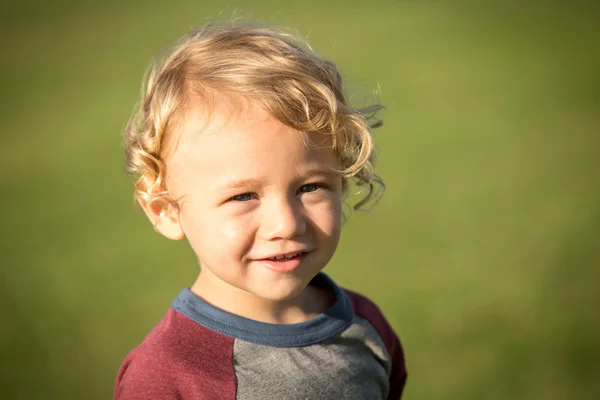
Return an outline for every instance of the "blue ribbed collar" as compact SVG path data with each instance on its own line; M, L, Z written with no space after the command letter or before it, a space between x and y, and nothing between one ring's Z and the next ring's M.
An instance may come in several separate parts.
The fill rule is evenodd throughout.
M332 291L335 295L336 301L330 308L323 313L305 322L294 324L269 324L245 318L239 316L214 307L197 296L188 288L183 290L173 302L172 307L194 321L208 328L234 338L257 344L279 347L296 347L305 346L321 342L334 336L346 329L351 323L354 316L352 305L345 292L335 284L333 280L323 273L319 273L311 282Z

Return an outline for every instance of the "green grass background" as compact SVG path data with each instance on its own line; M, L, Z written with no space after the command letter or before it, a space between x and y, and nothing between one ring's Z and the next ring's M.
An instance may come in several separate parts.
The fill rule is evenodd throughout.
M160 319L179 290L192 282L198 270L192 252L184 242L171 242L155 233L132 201L132 185L122 172L121 132L134 105L144 70L151 57L191 28L214 16L242 15L290 26L309 38L318 53L338 63L358 104L380 85L385 125L376 132L381 156L377 169L388 185L384 199L369 213L354 213L345 227L341 246L327 271L342 284L371 296L379 304L403 340L410 374L405 399L595 399L600 397L600 169L600 75L599 34L600 8L592 1L460 2L425 0L318 1L284 2L269 0L239 1L59 1L3 1L1 10L0 95L1 272L0 289L0 397L8 399L110 399L116 370L124 357Z

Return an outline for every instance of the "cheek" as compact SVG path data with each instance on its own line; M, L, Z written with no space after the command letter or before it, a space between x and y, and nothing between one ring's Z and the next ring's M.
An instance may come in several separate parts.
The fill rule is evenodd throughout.
M185 216L182 221L187 239L197 256L201 259L224 257L241 254L249 244L251 237L249 233L249 225L238 219L240 218L232 218L213 211L208 213L197 213L192 216Z
M336 239L336 243L340 236L341 231L342 221L342 208L341 204L331 209L331 215L330 226L331 236Z
M313 225L320 234L336 242L339 238L341 230L342 214L342 205L341 198L335 197L329 201L319 205L311 210L311 218Z
M248 240L249 235L249 231L248 226L244 224L240 221L234 218L228 218L221 221L215 226L215 240L220 241L227 244L236 243L242 243Z

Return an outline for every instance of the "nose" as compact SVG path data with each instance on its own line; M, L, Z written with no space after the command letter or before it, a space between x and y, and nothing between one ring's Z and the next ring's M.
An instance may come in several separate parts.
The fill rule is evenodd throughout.
M266 240L271 240L290 239L305 234L307 225L306 220L302 207L297 199L289 199L281 199L268 203L263 204L261 227L261 236Z

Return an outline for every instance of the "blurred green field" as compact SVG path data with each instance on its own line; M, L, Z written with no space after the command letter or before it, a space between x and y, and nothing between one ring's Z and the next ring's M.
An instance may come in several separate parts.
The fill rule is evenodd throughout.
M326 270L343 285L364 293L377 301L401 336L406 351L409 376L405 399L600 399L600 130L600 7L592 2L458 2L406 0L277 2L272 0L205 2L118 1L11 1L1 3L1 86L0 172L2 219L0 302L0 397L4 399L110 399L116 370L125 355L162 316L180 289L192 283L198 268L187 243L169 241L156 234L132 202L132 185L122 172L121 131L135 103L144 69L152 56L192 27L213 16L244 15L290 26L307 36L318 53L339 63L357 105L380 87L385 126L376 132L381 155L378 170L388 186L383 200L369 213L354 213L346 224L340 249Z

